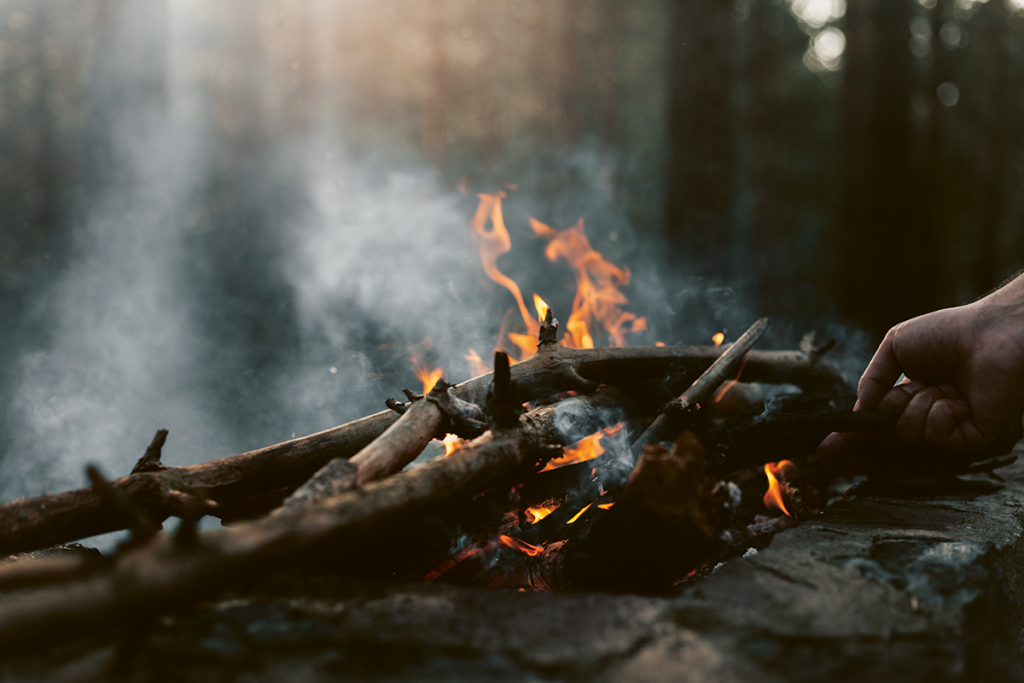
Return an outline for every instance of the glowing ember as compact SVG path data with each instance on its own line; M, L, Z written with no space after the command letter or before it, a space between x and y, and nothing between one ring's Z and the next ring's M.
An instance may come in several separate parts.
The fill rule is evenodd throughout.
M608 510L612 508L615 504L614 502L610 502L608 503L600 504L597 506L599 509Z
M594 503L590 503L582 509L575 515L571 519L566 522L566 524L572 524L580 518Z
M559 507L558 503L550 506L537 506L528 508L524 511L527 517L527 521L531 524L535 524L542 520Z
M655 341L655 346L658 347L665 347L665 343L660 341Z
M447 434L444 439L443 442L445 449L444 456L447 456L462 447L467 442L454 434Z
M766 507L770 509L774 508L779 510L788 516L792 516L785 506L780 483L777 475L781 476L785 469L795 465L789 460L783 460L776 463L767 463L764 468L768 483L768 489L765 494L763 500Z
M574 446L565 446L563 455L550 460L540 472L544 472L575 464L592 460L606 452L600 442L603 436L616 434L625 424L619 423L601 431L583 438Z
M536 556L542 553L544 549L542 546L535 546L518 539L505 535L499 535L499 542L509 547L522 552L532 557Z
M715 346L720 346L724 342L725 336L723 332L719 332L714 334L712 338Z

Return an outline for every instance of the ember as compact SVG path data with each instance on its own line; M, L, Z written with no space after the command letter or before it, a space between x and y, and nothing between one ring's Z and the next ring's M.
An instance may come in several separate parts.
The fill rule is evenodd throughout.
M505 535L501 535L498 540L503 544L509 547L522 552L528 556L533 557L538 555L544 551L544 547L535 546L518 539Z

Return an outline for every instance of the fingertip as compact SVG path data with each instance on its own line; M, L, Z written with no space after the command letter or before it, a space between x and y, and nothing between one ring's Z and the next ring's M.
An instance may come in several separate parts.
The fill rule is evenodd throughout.
M907 403L895 427L895 434L902 441L914 444L921 443L925 430L929 412L936 399L933 390L929 389L918 393Z
M938 399L932 405L927 416L922 436L925 442L939 446L946 445L954 431L958 422L954 413L956 404L952 401L944 399Z

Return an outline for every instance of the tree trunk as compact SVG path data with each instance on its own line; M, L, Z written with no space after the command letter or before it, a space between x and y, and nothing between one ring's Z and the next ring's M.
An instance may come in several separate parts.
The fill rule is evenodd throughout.
M732 3L725 0L704 0L700 2L675 2L671 17L669 56L668 121L669 162L666 183L665 232L677 251L689 255L693 263L704 270L725 277L721 262L732 247L732 214L734 159L729 91L732 82L733 22L731 15Z

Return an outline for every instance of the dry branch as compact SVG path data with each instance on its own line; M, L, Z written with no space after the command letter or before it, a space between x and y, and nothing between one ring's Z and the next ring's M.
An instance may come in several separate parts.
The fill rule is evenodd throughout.
M145 546L126 550L112 560L109 567L63 586L44 589L0 603L0 651L15 653L153 617L230 586L296 562L328 544L334 548L365 533L435 511L457 499L467 498L534 465L548 443L569 443L622 417L635 418L651 407L620 389L606 386L590 395L534 410L516 419L512 427L498 426L446 457L330 498L314 506L296 506L266 518L200 534L192 547L185 547L163 532ZM496 412L508 415L519 409L516 403ZM40 573L48 570L47 560L37 560ZM498 400L509 389L498 386L494 388Z
M710 400L715 391L725 382L735 378L741 369L746 355L763 334L768 326L768 318L762 318L757 321L716 359L684 393L664 406L659 414L648 428L634 441L633 448L635 455L639 456L645 445L659 439L672 421L676 420L701 403Z
M211 513L227 521L259 516L277 507L288 495L334 458L348 459L365 447L399 419L395 411L387 410L331 429L243 454L206 463L181 467L163 467L157 458L144 456L133 474L110 482L112 486L134 500L156 523L181 514L194 492L201 491L211 502ZM553 344L542 344L534 357L511 367L511 376L522 400L532 400L568 390L591 391L600 384L627 384L661 380L670 373L693 377L704 371L725 349L699 346L576 350ZM9 554L58 544L124 528L121 518L103 505L91 487L0 505L0 554ZM842 376L831 366L802 351L750 351L743 379L771 383L792 383L812 392L847 389ZM451 393L463 401L483 405L493 376L487 374L455 386Z

